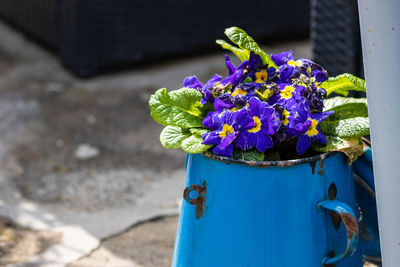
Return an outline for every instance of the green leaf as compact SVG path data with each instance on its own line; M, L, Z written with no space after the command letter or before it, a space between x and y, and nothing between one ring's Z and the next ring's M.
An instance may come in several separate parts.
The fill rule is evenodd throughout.
M225 41L220 39L219 39L215 41L218 44L224 49L228 50L232 52L242 61L249 59L250 51L245 49L242 49L232 45Z
M179 128L181 127L171 126L166 126L162 131L160 135L160 141L163 146L168 149L173 148L180 148L183 140L191 136L191 134L185 129Z
M335 136L326 135L327 144L324 146L320 144L313 143L312 148L317 151L322 152L339 151L344 153L347 155L349 164L353 162L360 156L363 154L363 146L361 137L348 138L346 139Z
M339 96L335 97L324 99L324 110L322 111L326 111L330 110L335 107L346 104L353 103L363 103L367 105L367 99L365 98L360 98L342 97Z
M319 124L321 131L325 134L339 137L344 138L348 138L361 137L369 134L369 119L366 117L353 117L355 118L339 119L328 119Z
M188 138L182 141L181 148L185 151L189 153L199 153L207 151L208 149L212 147L213 146L202 144L202 138L196 135L193 135Z
M368 117L368 109L366 104L364 103L347 103L349 104L345 104L331 108L330 110L336 112L328 118L328 121L345 119L357 117Z
M206 128L190 128L189 130L191 134L195 135L200 136L205 133L212 131Z
M323 133L326 134L343 138L351 138L364 136L369 134L369 126L367 102L365 98L358 99L354 98L336 97L335 98L327 99L323 102L325 106L324 111L332 110L336 112L329 117L319 125Z
M239 159L251 161L263 161L265 156L264 153L262 153L255 149L250 150L246 151L239 150L235 149L234 152L234 158Z
M166 88L157 90L150 98L149 103L152 117L159 123L166 126L168 125L181 127L183 128L202 127L202 122L207 112L206 108L199 103L202 98L202 94L198 91L193 89L184 88L167 93Z
M263 61L263 63L269 66L277 68L277 66L273 61L269 55L262 50L254 40L254 39L249 36L245 31L237 27L230 27L225 30L225 33L228 38L235 44L239 46L240 48L251 51L260 56Z
M323 82L320 86L326 90L327 91L327 95L328 97L331 93L335 93L347 96L350 90L357 91L366 92L365 81L362 79L347 73L344 74L338 75L339 76L329 78L327 81Z

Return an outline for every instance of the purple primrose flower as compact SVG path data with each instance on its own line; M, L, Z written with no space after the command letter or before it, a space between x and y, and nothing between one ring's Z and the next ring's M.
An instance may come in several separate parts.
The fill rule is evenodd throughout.
M278 103L284 105L288 102L290 102L292 99L299 100L303 97L306 90L306 87L288 83L280 83L279 86L279 91L278 93L273 95L268 101L271 105Z
M235 104L233 103L233 99L231 94L225 93L227 94L223 94L217 97L214 102L214 109L219 112L221 112L225 110L226 109L231 109L235 107Z
M252 52L250 52L250 56L248 61L247 76L251 78L253 82L260 83L267 82L268 79L272 79L276 77L276 69L272 67L268 68L268 66L263 64L263 62L260 56Z
M312 116L311 115L309 103L304 97L298 102L293 102L295 103L287 107L287 121L281 123L286 124L288 132L292 135L299 137L305 133L309 128L312 122L308 119ZM286 117L284 113L285 119Z
M271 136L275 134L278 130L280 126L280 122L279 117L274 108L271 107L265 102L260 101L258 98L254 97L249 100L249 113L252 118L254 122L254 126L250 129L241 132L234 142L236 147L246 151L254 147L255 147L261 152L265 152L265 150L270 148L274 146Z
M195 75L187 77L186 77L183 82L183 87L195 89L200 90L202 89L203 85L198 79Z
M303 135L299 137L297 144L296 149L299 155L303 155L310 146L312 141L318 140L321 144L326 144L326 139L325 137L318 126L321 122L335 112L333 111L329 111L327 112L323 112L319 113L311 114L311 117L306 120L310 122L310 126L307 130Z
M209 121L203 122L203 124L212 124L209 128L213 130L213 131L203 134L202 133L203 144L212 145L216 145L213 149L213 153L224 156L232 157L234 147L233 142L242 130L243 131L253 128L254 124L253 119L249 115L247 109L242 109L235 112L231 112L230 110L226 110L221 113L217 114L210 114L209 119L211 116L211 122Z
M242 83L235 88L231 94L233 98L235 104L242 106L251 98L256 95L255 94L256 90L260 89L261 85L260 83Z
M243 61L237 68L234 65L230 60L228 56L229 55L225 55L225 63L228 69L229 76L222 80L221 83L224 85L231 85L234 87L240 83L243 82L246 76L247 69L249 62L248 60Z
M290 60L294 60L293 52L290 50L288 51L282 52L278 54L271 55L271 59L275 62L278 67L285 64Z

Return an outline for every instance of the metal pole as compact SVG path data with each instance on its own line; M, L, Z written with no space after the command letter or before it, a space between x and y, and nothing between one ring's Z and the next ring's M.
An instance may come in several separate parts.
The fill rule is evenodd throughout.
M358 0L365 74L367 86L367 95L369 107L369 115L371 127L371 137L373 152L373 159L376 191L383 266L388 267L400 267L400 0Z

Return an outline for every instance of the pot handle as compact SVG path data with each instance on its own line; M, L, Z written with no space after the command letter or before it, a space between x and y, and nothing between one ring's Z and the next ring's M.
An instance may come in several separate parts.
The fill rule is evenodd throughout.
M333 211L339 214L341 218L346 229L347 235L347 246L346 250L342 254L331 257L326 257L322 260L322 264L332 264L337 262L343 259L352 256L356 249L357 249L359 233L359 225L354 212L353 209L346 204L340 201L336 200L326 200L318 203L318 207L321 207L331 211Z

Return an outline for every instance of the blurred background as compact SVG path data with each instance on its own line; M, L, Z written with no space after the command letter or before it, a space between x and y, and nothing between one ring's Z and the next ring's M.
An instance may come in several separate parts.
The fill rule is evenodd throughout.
M144 266L170 266L180 201L184 183L184 151L164 149L159 142L161 127L151 119L147 100L156 89L165 87L169 90L181 88L184 77L196 75L203 83L216 73L226 76L227 72L224 62L224 52L215 43L215 39L224 39L224 28L237 25L246 31L270 54L292 49L296 58L311 58L326 68L331 76L347 72L363 77L357 7L357 0L316 0L218 1L204 0L200 3L180 0L172 2L113 0L58 1L54 0L1 0L0 8L0 266Z

